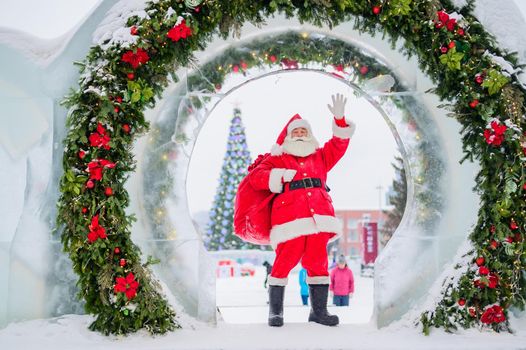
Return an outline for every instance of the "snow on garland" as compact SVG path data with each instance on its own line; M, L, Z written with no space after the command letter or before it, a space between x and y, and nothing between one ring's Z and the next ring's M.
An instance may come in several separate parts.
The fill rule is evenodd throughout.
M523 272L526 266L524 237L526 210L524 195L526 180L522 165L526 160L526 137L524 133L524 92L516 75L502 70L502 60L483 54L487 51L509 63L516 70L516 58L499 49L494 41L472 15L473 3L469 0L463 8L455 8L450 1L376 0L301 2L297 5L289 0L253 3L247 8L245 0L206 1L159 0L148 2L123 0L115 5L108 18L95 34L95 42L81 68L80 88L67 97L69 131L65 143L57 222L63 227L62 241L73 262L74 271L79 275L80 296L86 300L86 311L97 317L90 328L108 334L131 333L143 327L153 333L162 333L176 328L175 314L164 298L148 267L152 260L142 263L140 252L130 239L130 228L134 217L124 212L130 199L124 187L128 173L134 169L132 149L133 140L149 129L143 114L144 109L153 106L168 83L175 66L184 66L193 60L192 53L205 47L215 33L225 37L246 22L261 23L264 17L279 12L313 24L333 26L354 15L356 29L373 34L383 31L394 43L399 38L405 38L404 53L418 56L421 68L436 84L435 92L441 99L452 101L453 114L463 126L461 135L466 159L480 161L481 169L476 179L481 198L478 223L469 237L474 248L468 258L469 269L454 283L445 283L440 301L421 316L421 322L426 333L433 326L450 330L478 325L498 330L508 330L507 311L512 306L524 307L526 284ZM299 64L286 57L274 57L292 70ZM94 132L98 134L92 144L88 139ZM100 123L106 131L97 130Z

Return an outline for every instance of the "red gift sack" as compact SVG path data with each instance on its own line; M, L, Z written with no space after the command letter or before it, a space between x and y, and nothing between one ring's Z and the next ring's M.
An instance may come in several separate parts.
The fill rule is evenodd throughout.
M260 162L267 158L271 154L267 153L258 157L248 169L248 173L239 185L235 200L234 217L234 233L243 240L255 244L266 245L270 245L271 212L272 200L276 194L268 190L257 190L253 188L249 180L251 172Z

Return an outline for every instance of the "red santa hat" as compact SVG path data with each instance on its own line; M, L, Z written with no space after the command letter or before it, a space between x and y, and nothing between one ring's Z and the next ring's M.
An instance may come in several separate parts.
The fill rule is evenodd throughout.
M272 146L271 153L273 155L281 155L283 152L281 147L287 136L290 135L293 130L297 128L304 128L308 130L308 135L312 137L312 132L311 127L308 121L302 118L299 114L295 114L287 123L278 137L276 143Z

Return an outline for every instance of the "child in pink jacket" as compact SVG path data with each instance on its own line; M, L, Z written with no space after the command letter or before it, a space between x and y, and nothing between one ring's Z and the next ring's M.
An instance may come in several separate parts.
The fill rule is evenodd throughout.
M354 291L354 279L352 271L348 267L344 256L340 255L337 262L337 266L331 270L330 275L330 290L333 294L333 304L337 306L349 306L349 298L352 298Z

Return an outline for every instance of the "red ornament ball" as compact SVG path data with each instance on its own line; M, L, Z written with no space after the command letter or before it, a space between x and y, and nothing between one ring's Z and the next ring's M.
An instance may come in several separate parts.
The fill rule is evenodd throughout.
M485 262L485 258L483 257L478 257L476 260L477 267L478 265L479 267L483 265Z
M364 65L365 66L360 67L360 73L363 75L367 74L369 70L369 68L368 67Z
M91 180L89 180L86 182L86 186L88 189L92 189L94 186L95 185L93 181Z
M85 207L84 206L81 210L82 213L85 214L87 213L88 209Z
M499 243L497 241L493 240L490 242L490 246L492 249L496 249L498 247Z
M441 53L446 54L448 51L448 47L444 46L443 45L440 49Z
M86 153L83 151L81 149L78 153L78 157L81 159L82 159L84 158Z
M114 253L116 254L120 254L120 252L121 252L119 247L115 247L114 249Z
M518 227L514 220L512 220L510 224L510 229L514 230L518 229Z
M121 96L117 96L115 99L118 103L122 103L123 99Z
M497 228L493 225L491 225L490 230L491 233L495 233L496 229Z
M464 36L465 34L465 33L464 29L460 28L457 30L457 34L460 36Z
M113 191L111 187L107 187L106 189L105 187L105 195L107 196L111 196L113 195Z
M201 12L200 11L200 7L199 6L197 7L193 10L197 13Z
M457 44L453 41L452 41L448 44L448 48L451 49L455 47L456 45Z
M507 242L509 243L513 243L514 242L514 238L510 236L509 235L506 239Z
M477 75L475 78L475 82L480 85L481 84L484 82L484 77L481 75Z
M275 55L271 55L269 58L272 63L275 63L277 61L277 57Z
M120 108L116 106L115 108L114 106L114 109L115 113L119 113L120 109Z
M469 103L469 106L472 108L476 108L479 103L479 100L477 99L475 99Z
M138 35L138 28L136 26L132 26L130 29L130 34L133 35Z
M464 306L466 303L465 299L460 299L459 298L458 303L460 306Z
M249 67L248 66L246 62L242 61L240 64L242 69L245 70Z
M133 72L127 74L127 78L130 80L134 80L135 76Z
M523 189L526 190L526 182L523 186Z
M130 133L131 128L129 124L123 124L122 127L123 131L128 134L129 133Z
M235 71L235 73L239 72L239 66L238 65L234 65L232 69L234 73Z
M376 15L378 15L381 11L381 7L379 6L374 6L372 9L373 13Z
M127 263L125 259L121 258L123 259L120 259L119 264L121 267L124 267L126 264Z

